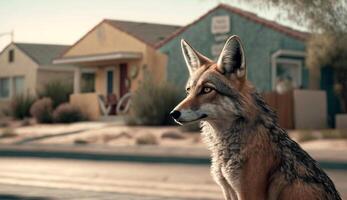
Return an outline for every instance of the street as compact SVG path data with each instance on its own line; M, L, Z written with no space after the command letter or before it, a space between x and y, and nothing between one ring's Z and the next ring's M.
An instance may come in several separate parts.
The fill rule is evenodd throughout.
M38 200L59 199L79 199L83 200L92 199L147 200L153 200L166 199L173 200L196 199L204 199L208 200L217 199L222 199L221 193L219 187L215 184L210 176L208 165L166 164L138 163L95 161L68 160L60 159L18 158L0 158L0 199L7 199L11 200L22 199ZM342 195L347 196L347 171L330 170L328 173L334 181Z

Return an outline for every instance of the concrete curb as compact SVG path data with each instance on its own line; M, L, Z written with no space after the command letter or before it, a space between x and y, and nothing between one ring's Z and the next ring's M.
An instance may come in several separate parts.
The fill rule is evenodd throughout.
M192 165L190 164L199 165L206 165L210 164L210 159L208 151L203 148L190 148L168 147L149 146L129 147L108 147L93 145L80 146L64 145L6 145L0 145L0 157L20 157L45 158L50 159L54 158L61 159L76 159L81 160L104 161L136 162L147 163L185 164ZM347 170L347 161L339 159L335 160L322 158L315 158L323 169L343 170Z

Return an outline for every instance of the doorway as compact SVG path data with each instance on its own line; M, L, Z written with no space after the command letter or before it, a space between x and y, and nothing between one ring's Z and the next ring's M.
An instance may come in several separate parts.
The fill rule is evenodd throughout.
M128 79L128 65L126 63L122 63L121 65L120 63L120 97L124 96L128 91L128 84L130 83L127 83Z
M112 69L108 69L106 72L106 82L107 94L113 94L114 88L114 70Z

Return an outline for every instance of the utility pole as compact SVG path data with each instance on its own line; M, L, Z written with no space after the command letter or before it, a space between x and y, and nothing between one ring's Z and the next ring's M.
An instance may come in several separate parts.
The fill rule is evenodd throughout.
M0 37L9 35L11 38L11 42L15 41L14 40L14 30L10 31L12 32L6 32L0 33Z

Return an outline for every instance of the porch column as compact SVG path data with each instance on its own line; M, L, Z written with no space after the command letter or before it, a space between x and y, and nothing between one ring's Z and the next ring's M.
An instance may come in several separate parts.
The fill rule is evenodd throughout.
M74 94L76 94L80 93L80 89L81 77L81 71L80 67L76 67L74 73Z

